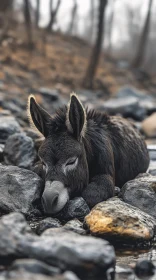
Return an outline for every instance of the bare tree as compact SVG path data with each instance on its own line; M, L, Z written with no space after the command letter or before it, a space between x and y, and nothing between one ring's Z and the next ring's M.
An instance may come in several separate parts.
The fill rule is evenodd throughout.
M108 55L111 56L112 48L112 32L113 28L114 14L114 6L115 0L110 0L109 3L109 4L111 7L110 18L109 16L108 25L107 35L108 41Z
M74 2L71 13L71 20L69 24L68 33L71 34L72 34L75 22L77 10L78 4L77 6L77 2L78 1L74 0Z
M24 14L26 27L27 31L28 41L29 48L32 49L34 45L33 43L32 34L32 25L31 18L30 5L29 0L24 0Z
M93 49L89 63L84 80L83 81L83 86L87 87L88 88L92 88L93 86L93 82L96 72L98 64L102 46L104 26L104 19L105 11L107 4L107 0L99 0L99 9L98 21L97 32L97 36L94 48Z
M54 22L55 24L57 14L60 7L61 1L62 0L58 0L56 6L54 10L53 7L53 0L50 0L50 20L47 26L47 31L50 32L52 30L53 26Z
M36 27L39 27L40 13L40 0L36 0L36 10L35 19Z
M7 34L9 28L11 24L12 15L13 5L13 0L1 0L0 3L0 43L1 43Z
M154 0L149 0L147 15L145 21L145 22L140 39L136 55L132 63L132 67L139 68L141 65L144 59L145 55L146 47L148 39L148 37L150 26L151 13L151 9L153 1Z

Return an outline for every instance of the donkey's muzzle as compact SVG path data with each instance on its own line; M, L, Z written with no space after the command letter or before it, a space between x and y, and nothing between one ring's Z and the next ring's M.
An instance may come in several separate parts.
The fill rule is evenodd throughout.
M64 208L65 204L68 202L69 198L68 192L67 188L65 188L62 182L58 181L52 181L54 182L47 181L45 185L45 188L42 197L42 204L44 212L48 214L55 214Z

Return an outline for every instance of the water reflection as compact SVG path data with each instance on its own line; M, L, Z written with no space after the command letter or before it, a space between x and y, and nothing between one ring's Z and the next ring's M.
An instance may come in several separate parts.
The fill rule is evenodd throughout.
M135 280L140 279L142 278L137 278L133 273L133 268L134 268L136 263L140 260L146 259L147 260L152 261L155 266L156 266L156 244L154 247L147 251L148 250L133 251L135 250L120 250L116 251L117 258L116 267L116 280ZM143 278L141 279L152 280L156 280L156 275L150 278Z

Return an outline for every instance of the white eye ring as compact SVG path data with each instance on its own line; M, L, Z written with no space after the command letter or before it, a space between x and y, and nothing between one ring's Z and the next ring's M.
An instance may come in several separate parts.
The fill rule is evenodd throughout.
M66 175L68 171L74 170L78 164L78 158L72 158L68 160L63 166L63 171L65 175Z
M42 161L43 170L44 170L47 175L48 170L48 166Z

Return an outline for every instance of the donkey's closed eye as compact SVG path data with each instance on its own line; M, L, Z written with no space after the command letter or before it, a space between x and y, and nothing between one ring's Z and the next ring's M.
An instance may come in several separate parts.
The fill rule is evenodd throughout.
M78 164L78 157L74 157L69 159L68 159L65 164L63 168L63 171L65 175L66 175L68 171L74 170Z
M78 158L77 157L73 157L73 158L68 159L65 165L66 166L73 165L77 162Z

